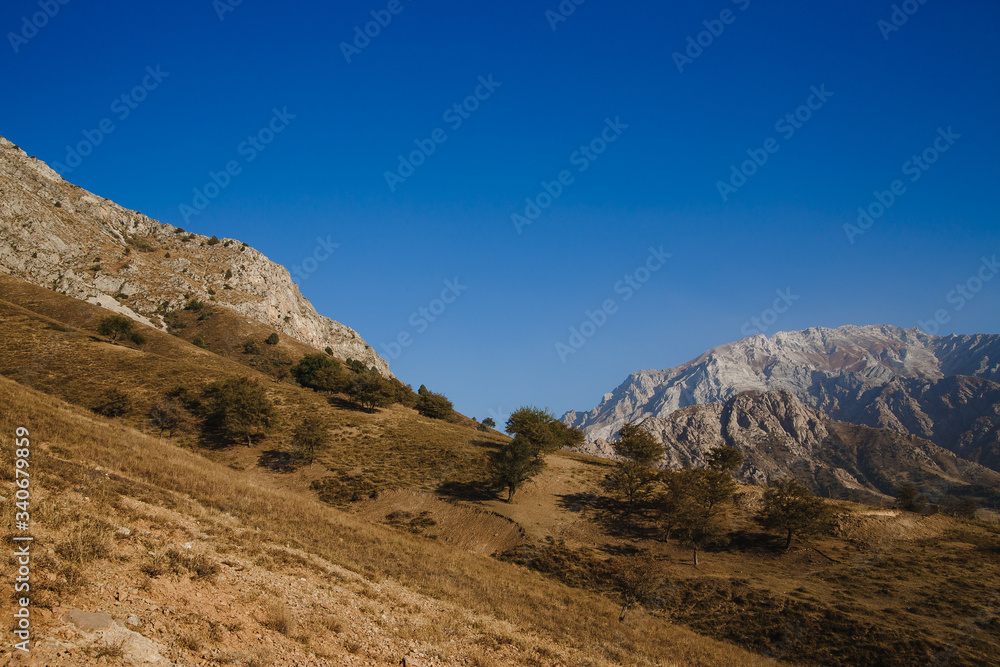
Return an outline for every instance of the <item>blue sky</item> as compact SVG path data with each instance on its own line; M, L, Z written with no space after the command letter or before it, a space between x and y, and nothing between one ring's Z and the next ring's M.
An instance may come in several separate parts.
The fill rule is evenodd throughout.
M894 3L853 1L801 3L754 0L668 3L553 0L434 4L411 0L331 3L184 0L148 7L147 3L11 0L0 9L1 134L50 164L64 163L68 180L167 223L248 242L279 263L297 267L301 289L321 312L353 327L386 358L400 379L446 393L463 413L481 418L526 404L588 410L634 370L673 366L749 333L880 322L952 333L1000 332L1000 280L990 260L1000 251L997 214L1000 6L987 2L929 0ZM240 171L196 215L182 209L232 160ZM89 139L101 140L77 165L67 149ZM319 239L338 246L324 262L313 262ZM858 226L859 206L873 215Z

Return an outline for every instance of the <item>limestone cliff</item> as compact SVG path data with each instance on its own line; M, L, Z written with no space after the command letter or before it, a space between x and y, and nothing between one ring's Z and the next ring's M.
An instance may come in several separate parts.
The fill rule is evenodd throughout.
M158 328L165 328L163 317L192 300L217 303L320 350L331 347L337 357L358 359L378 369L383 375L391 375L388 365L354 330L319 314L293 283L288 271L246 244L233 239L217 239L186 232L120 206L69 183L41 161L29 156L8 140L0 137L0 269L33 283L102 306Z

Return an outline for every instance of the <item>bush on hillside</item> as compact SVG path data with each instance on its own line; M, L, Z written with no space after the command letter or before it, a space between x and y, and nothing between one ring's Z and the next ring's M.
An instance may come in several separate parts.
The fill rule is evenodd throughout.
M453 406L450 400L441 394L427 391L426 393L419 395L414 406L420 414L426 417L437 419L448 419L453 413Z
M134 330L134 321L126 316L120 315L110 315L100 319L97 330L98 334L111 338L112 342L116 342L120 340L129 340L140 345L145 342L145 337Z
M269 432L277 424L277 414L273 404L267 397L264 388L251 378L242 377L214 382L207 387L202 394L201 405L206 427L230 441L245 441L248 446L252 446L252 437Z
M276 345L279 341L279 337L277 333L271 333L264 342L270 345Z
M310 465L314 460L316 452L330 444L330 436L326 426L320 417L313 415L309 415L295 429L293 437L293 446L296 457Z
M322 391L342 391L345 387L341 365L338 360L319 353L312 353L304 356L301 361L290 369L291 374L300 385Z
M132 409L132 400L128 393L116 387L108 390L104 396L102 401L92 408L94 412L103 416L111 418L120 417L129 413Z

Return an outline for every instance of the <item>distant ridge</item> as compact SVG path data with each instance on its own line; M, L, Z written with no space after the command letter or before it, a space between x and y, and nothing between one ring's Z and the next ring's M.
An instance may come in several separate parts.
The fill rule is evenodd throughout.
M917 330L884 325L848 326L776 333L770 338L759 334L715 348L688 362L670 369L635 371L594 409L585 412L569 411L563 417L564 423L583 429L590 445L613 438L622 425L654 417L663 419L684 406L727 401L742 391L786 391L805 406L822 411L834 419L878 428L883 427L919 436L969 459L1000 470L1000 445L997 434L1000 419L1000 334L932 336Z

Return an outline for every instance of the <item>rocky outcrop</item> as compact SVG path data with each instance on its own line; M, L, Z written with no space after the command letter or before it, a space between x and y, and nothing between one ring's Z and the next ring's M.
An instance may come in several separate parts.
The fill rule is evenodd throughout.
M1000 422L1000 335L951 336L939 337L891 326L846 326L835 329L813 328L797 332L780 332L769 338L759 335L716 348L689 362L671 369L636 372L588 412L567 412L562 421L584 430L593 453L601 453L607 447L599 442L614 437L623 424L638 422L651 417L665 418L685 406L725 401L743 391L787 391L803 404L839 420L916 435L989 466L1000 466L996 429Z
M289 271L238 240L209 238L158 222L66 182L44 163L30 156L0 136L0 269L30 282L105 307L161 329L168 313L192 300L217 303L320 350L331 347L337 357L358 359L390 376L388 364L354 330L319 314L293 283Z
M954 486L977 484L993 487L1000 485L1000 473L965 460L927 440L887 429L876 429L833 420L818 410L804 405L788 391L764 392L751 391L740 393L726 401L682 408L665 417L652 417L641 422L641 426L664 444L665 454L658 464L662 468L702 467L706 465L706 455L713 447L724 446L736 448L744 454L744 464L737 474L745 482L764 485L778 479L793 477L822 495L870 502L892 498L900 486L910 484L940 494ZM603 440L596 443L602 454L610 451L610 446Z

